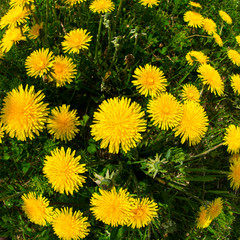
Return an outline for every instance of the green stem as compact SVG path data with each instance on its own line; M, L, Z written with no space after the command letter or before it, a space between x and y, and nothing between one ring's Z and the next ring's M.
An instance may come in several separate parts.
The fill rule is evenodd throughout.
M222 146L224 144L222 143L219 144L208 150L204 152L190 157L190 159L196 158L206 155L210 152L213 151L218 148Z
M98 48L100 45L100 40L101 30L103 19L102 15L101 15L99 23L98 31L97 36L97 41L95 51L95 55L94 60L98 59L97 58Z

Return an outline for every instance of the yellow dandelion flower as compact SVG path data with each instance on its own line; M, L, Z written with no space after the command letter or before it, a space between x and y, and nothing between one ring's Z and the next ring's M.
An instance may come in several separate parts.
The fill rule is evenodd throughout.
M62 56L56 56L53 62L53 67L52 65L53 71L52 76L53 78L56 82L56 87L61 87L67 84L67 83L71 83L75 77L76 73L77 73L76 66L72 61L70 58Z
M72 208L65 207L65 208L60 209L56 209L53 216L52 223L51 223L55 234L61 239L66 240L77 240L85 238L89 233L90 229L89 231L90 224L87 222L88 218L81 215L83 215L81 211L75 211L74 213Z
M29 31L29 35L28 33L30 39L34 39L38 38L38 37L40 34L40 30L43 29L43 22L39 24L36 24L33 26L32 27Z
M28 18L29 13L27 9L23 8L20 6L16 6L16 7L9 9L7 13L1 18L0 23L0 29L2 29L7 26L10 27L16 27L19 25L26 23L26 22Z
M240 147L240 127L236 126L232 124L226 129L226 131L223 141L224 139L223 145L226 145L228 147L227 151L231 153L239 153Z
M221 38L217 33L213 33L213 38L214 38L216 43L221 47L223 46L223 42Z
M133 205L133 209L131 211L132 215L129 218L128 226L131 226L131 228L139 228L144 227L150 223L153 219L153 218L157 216L158 207L156 203L152 200L151 201L147 198L142 198L144 199L134 199Z
M91 40L92 36L89 36L89 33L87 33L87 30L81 29L71 30L64 38L65 38L65 41L62 42L63 50L66 54L67 52L72 53L78 53L81 51L79 50L88 49L89 45L90 45L89 43Z
M36 50L31 53L30 56L27 57L25 65L26 67L27 73L29 76L37 78L39 75L40 77L44 74L47 74L50 69L52 66L53 53L47 49L42 49L44 48L37 50Z
M238 190L240 186L240 161L239 159L235 159L230 166L230 172L228 176L228 178L230 181L230 185L234 190Z
M189 5L190 5L194 7L201 8L203 7L199 4L199 3L191 1L190 0Z
M240 35L238 35L237 37L236 35L236 40L239 45L240 45Z
M147 64L143 67L140 66L140 67L135 70L134 73L133 77L137 79L132 81L133 85L137 86L138 91L143 95L146 97L149 95L152 97L156 97L161 92L166 91L167 80L165 77L163 72L158 68L157 67Z
M71 6L75 6L73 5L78 4L87 0L65 0L65 3Z
M75 151L71 153L71 149L69 147L66 152L62 146L61 149L56 148L55 150L51 151L51 156L46 156L44 163L43 172L46 177L56 192L64 193L73 195L73 191L79 191L79 186L82 187L86 177L82 175L78 175L88 171L85 167L86 164L79 164L81 156L74 157Z
M187 61L189 65L193 65L194 61L196 61L202 64L207 63L209 59L208 58L205 54L200 51L191 51L187 53L186 58Z
M0 143L2 143L2 139L4 136L4 128L2 123L0 120Z
M212 220L217 217L218 217L218 216L222 211L223 207L223 203L221 198L217 198L209 204L207 209L208 213L208 215L210 218Z
M105 13L113 11L115 7L114 3L110 0L95 0L90 4L89 8L92 12L97 13Z
M123 190L122 188L117 192L115 188L115 186L111 191L103 190L99 190L101 195L97 194L99 193L94 193L91 198L90 201L92 207L90 209L97 220L99 220L105 223L114 227L120 225L124 225L128 223L128 218L132 215L131 211L133 208L132 203L132 199L131 199L127 190Z
M198 77L201 78L203 84L208 86L208 89L216 95L222 95L224 90L224 85L220 75L219 75L218 71L208 64L201 64L197 70L198 74L199 73Z
M47 222L50 222L52 217L53 212L53 208L51 207L49 207L49 201L44 197L41 196L43 195L36 196L36 193L32 192L25 194L22 197L23 203L22 208L23 210L26 214L30 221L36 224L38 224L42 226L45 226Z
M203 19L204 19L202 15L199 13L192 11L187 11L184 15L184 21L187 22L188 22L188 26L196 28L198 27L202 27L203 25Z
M77 118L77 111L75 110L69 111L70 105L67 105L63 104L62 106L54 108L51 112L51 117L50 115L47 123L47 127L49 131L50 134L54 135L55 140L56 139L60 139L65 142L68 141L72 140L79 131L80 130L76 127L80 125L79 118L78 116Z
M220 17L224 20L222 21L224 21L229 24L232 24L232 20L230 16L225 12L221 10L219 12Z
M207 18L204 18L203 23L203 30L204 30L210 35L216 32L217 28L217 26L215 22L211 19Z
M195 102L191 101L185 101L183 105L183 116L178 126L174 129L175 133L175 136L181 135L181 141L182 145L187 139L189 141L189 145L195 145L199 143L205 134L207 130L208 122L208 118L205 111L201 105Z
M121 98L113 98L103 101L99 108L98 112L94 113L93 125L91 125L91 133L96 141L101 140L100 148L107 148L109 145L109 153L118 153L120 146L124 152L128 151L132 148L136 147L136 143L142 139L140 132L144 132L146 128L146 122L143 118L144 116L144 112L141 112L141 106L135 102L131 103L131 100L123 97Z
M227 52L229 58L232 62L238 66L240 66L240 53L239 53L235 50L230 49L229 51L228 49L228 54Z
M159 4L160 0L140 0L139 3L140 1L141 5L146 6L152 8L154 4L155 5L157 6Z
M229 162L232 163L233 163L234 160L239 160L240 162L240 154L234 154L230 157Z
M177 126L179 123L182 117L182 106L172 94L168 93L164 93L155 99L151 100L150 101L147 108L154 125L159 127L159 128L163 130L167 130Z
M42 102L45 96L40 90L36 94L32 85L29 89L28 84L24 90L21 84L18 89L14 89L10 92L6 96L3 101L4 101L2 111L2 121L4 125L6 133L8 133L11 138L15 137L19 140L24 141L28 138L33 139L34 137L34 133L38 135L40 131L44 128L44 124L46 121L48 113L47 104Z
M234 93L240 95L240 75L238 74L233 74L235 75L231 76L231 85L233 89Z
M10 0L10 6L15 7L16 6L20 6L24 7L26 5L33 4L34 2L34 0Z
M185 84L183 87L182 94L182 99L185 101L190 100L188 101L200 102L200 94L197 88L193 85L189 84Z
M208 214L208 210L203 206L202 207L201 205L200 210L198 214L198 217L196 221L197 221L197 227L200 228L207 228L210 224L212 220L211 219L209 215Z

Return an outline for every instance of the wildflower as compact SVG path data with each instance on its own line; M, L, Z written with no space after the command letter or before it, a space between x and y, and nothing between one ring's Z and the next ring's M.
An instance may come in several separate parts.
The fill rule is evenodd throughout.
M81 51L79 50L88 49L89 43L91 40L92 36L89 36L89 33L87 33L87 30L81 29L71 30L64 38L65 38L65 41L62 42L63 50L66 54L67 52L72 53L78 53Z
M210 218L212 220L218 216L222 211L223 205L222 200L221 198L217 198L209 204L207 209L208 213L208 215Z
M230 125L229 125L227 129L223 140L224 140L223 145L226 145L228 147L227 151L231 153L239 153L240 147L240 129L239 127L232 124Z
M82 215L83 215L81 211L75 211L74 213L72 208L65 207L65 208L60 209L56 209L53 216L52 225L54 232L60 239L69 240L73 239L76 240L85 238L88 235L90 230L87 228L91 225L87 222L87 217L83 217Z
M153 218L157 216L158 207L156 203L152 200L151 201L147 198L138 199L140 198L136 199L134 199L132 205L133 205L133 209L131 211L132 215L129 218L128 226L131 226L131 228L139 228L144 227L150 223L153 219Z
M201 8L203 7L199 4L199 3L191 1L190 0L189 5L190 5L194 7Z
M196 28L198 27L202 27L203 25L203 19L204 19L202 15L199 13L192 11L187 11L184 15L184 21L187 22L188 22L188 26Z
M240 45L240 35L238 35L237 37L236 35L236 40L239 45Z
M221 47L223 46L223 42L220 36L215 32L213 34L213 38L214 38L216 43Z
M4 128L2 123L0 120L0 143L2 143L2 139L4 136Z
M231 60L232 62L238 66L240 66L240 54L235 50L230 49L229 51L228 49L228 56Z
M143 67L140 66L140 67L135 70L134 73L133 77L137 79L131 82L137 87L137 88L140 93L146 97L149 95L153 97L156 97L161 92L166 90L166 86L167 80L164 76L164 73L158 68L157 67L147 64Z
M25 141L28 136L31 139L35 138L33 133L39 135L40 130L41 132L44 127L44 123L46 122L46 118L48 114L47 104L43 103L42 101L45 96L40 90L36 94L32 85L29 89L28 84L24 90L21 84L18 89L14 89L10 92L6 96L3 101L4 101L2 111L2 121L4 125L6 133L9 133L10 138L16 137L18 140Z
M183 87L182 93L182 97L184 101L188 101L187 100L196 102L200 102L200 94L197 88L193 85L189 84L185 84Z
M73 5L78 4L87 0L65 0L65 3L71 6L75 6Z
M194 61L196 61L202 64L203 64L208 62L208 58L205 54L200 51L191 51L187 53L186 58L187 61L189 65L193 65Z
M123 97L124 98L113 98L103 101L99 108L98 112L94 113L93 125L91 127L91 133L96 141L101 140L100 148L107 148L109 145L109 153L119 153L120 145L124 152L128 152L131 148L136 147L136 143L142 139L140 132L144 132L146 128L146 122L143 118L144 116L144 112L141 112L141 106L135 102L131 103L131 100Z
M203 23L203 29L210 35L216 32L217 28L216 24L213 20L208 18L204 18Z
M39 23L41 24L36 24L33 26L32 27L29 31L29 37L30 39L34 39L38 38L40 34L40 30L43 29L43 23Z
M75 151L71 153L71 149L69 147L66 152L62 146L61 149L56 148L55 150L51 151L51 156L46 156L44 163L43 172L46 177L51 184L55 191L59 192L63 194L65 192L68 196L69 192L72 196L74 191L79 190L79 186L82 187L85 182L85 176L79 175L87 171L85 167L86 164L78 164L82 156L74 157Z
M233 89L234 93L240 95L240 75L238 74L233 74L235 75L231 76L231 85Z
M34 2L34 0L10 0L10 5L11 7L20 6L24 7L26 5L35 3Z
M207 228L210 224L212 220L211 219L209 215L208 216L208 211L203 205L202 207L201 205L200 210L198 214L199 215L197 219L197 227L200 228Z
M229 162L232 163L233 163L234 160L240 160L240 154L234 154L230 157Z
M76 127L80 125L79 118L78 116L77 118L77 111L75 110L69 111L70 105L67 105L63 104L62 106L54 108L51 112L51 116L49 118L47 123L47 127L49 131L50 134L54 135L55 140L56 139L60 139L65 142L68 141L72 140L79 131L80 130Z
M232 24L232 20L230 16L225 12L221 10L219 12L220 17L227 23L230 24Z
M42 194L38 196L35 195L37 194L33 192L29 192L31 193L25 194L22 197L23 202L24 202L22 206L23 211L25 212L30 221L36 224L38 224L42 226L45 226L47 222L51 221L51 219L53 212L53 208L51 207L49 207L49 201L44 197L42 197Z
M95 0L90 4L89 8L92 12L97 13L105 13L113 11L115 7L114 3L110 0Z
M167 130L177 126L179 123L182 117L182 105L178 102L174 96L168 93L164 93L155 99L151 100L150 101L148 105L148 111L150 114L151 119L152 117L153 124L163 130Z
M201 105L195 102L191 101L186 101L183 105L183 116L178 126L174 129L175 133L175 137L176 136L180 135L182 139L181 140L182 145L187 139L189 141L189 145L195 145L199 143L206 132L207 130L208 122L208 118L206 114L206 113Z
M115 188L115 186L111 191L107 191L99 189L100 193L100 196L98 193L94 193L91 198L90 201L92 207L90 209L97 220L99 220L105 223L114 227L119 225L123 225L127 224L128 220L131 215L131 210L133 209L132 202L132 201L127 190L123 190L122 188L117 192Z
M240 186L240 161L239 159L235 159L235 161L234 159L230 166L230 172L228 176L228 178L231 182L230 181L230 185L234 190L238 190Z
M208 64L202 64L197 70L198 74L199 73L198 77L202 79L203 84L207 85L209 90L215 94L216 95L222 95L224 90L224 85L222 80L217 70L216 70L211 66Z
M41 77L43 74L47 74L50 69L52 66L53 53L47 49L41 48L43 49L36 50L31 53L30 56L27 57L25 64L27 70L27 74L32 77L36 77L35 78L39 76Z
M144 6L146 6L152 8L154 4L155 5L158 5L160 0L140 0L139 2Z

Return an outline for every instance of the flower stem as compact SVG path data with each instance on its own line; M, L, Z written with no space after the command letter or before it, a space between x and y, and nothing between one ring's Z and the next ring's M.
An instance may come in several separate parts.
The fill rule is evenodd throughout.
M97 41L95 51L95 55L94 60L96 60L97 56L98 48L100 45L100 38L101 30L103 19L102 15L101 15L99 23L98 31L97 36Z

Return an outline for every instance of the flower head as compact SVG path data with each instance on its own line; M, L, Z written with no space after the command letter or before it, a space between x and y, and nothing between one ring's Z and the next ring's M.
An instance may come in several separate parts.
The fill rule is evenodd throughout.
M226 145L228 147L227 151L231 153L239 153L240 147L240 127L236 126L232 124L226 129L226 131L223 141L224 139L223 145Z
M221 10L219 12L220 17L227 23L230 24L232 24L232 20L230 16L225 12Z
M43 22L39 24L36 24L33 26L32 27L29 31L29 37L30 39L34 39L38 38L38 37L40 34L40 30L43 29Z
M65 192L68 196L69 192L73 196L73 191L77 191L80 185L81 188L85 182L85 176L79 175L87 171L84 164L78 164L82 156L74 157L75 151L71 152L69 147L66 152L62 146L61 149L56 148L55 150L51 151L51 156L46 156L44 163L43 172L46 177L51 184L55 191L59 192L63 194Z
M240 154L234 154L229 158L229 162L232 163L233 163L234 160L240 160Z
M232 62L238 66L240 66L240 53L239 53L235 50L230 49L229 51L228 49L228 56L231 60Z
M199 3L191 1L190 0L189 5L190 5L194 7L201 8L203 7L199 4Z
M146 6L152 8L153 5L158 5L160 0L140 0L139 2L144 6Z
M197 221L197 227L200 228L207 228L210 224L212 220L211 219L209 215L208 214L208 210L203 206L202 207L201 205L200 210L198 214L198 217L196 221Z
M47 123L47 127L49 131L49 133L54 135L54 138L59 139L66 142L72 140L79 131L80 130L76 127L80 125L79 118L78 116L77 118L77 111L75 110L69 111L70 105L67 105L63 104L62 106L54 108L51 112L51 116L49 118Z
M236 40L239 45L240 45L240 35L238 35L237 37L236 35Z
M216 43L221 47L223 46L223 42L220 36L215 32L213 34L213 38L214 38Z
M46 122L46 118L48 114L47 104L43 103L42 101L45 97L43 93L39 90L36 94L32 85L29 89L28 84L24 90L21 84L18 89L14 89L10 92L6 96L3 101L4 101L2 112L2 121L5 127L5 131L13 138L15 135L18 140L25 141L28 136L32 140L34 137L34 133L38 135L40 131L44 128L44 123Z
M200 51L191 51L187 53L186 58L187 61L189 65L193 65L194 61L196 61L200 63L201 64L207 63L208 62L208 58L205 54Z
M185 84L183 87L182 93L182 97L184 101L188 101L187 100L196 102L200 102L200 94L197 88L193 85L189 84Z
M101 195L97 194L99 193L94 193L91 198L90 201L92 207L90 209L97 220L99 220L105 223L114 227L120 225L124 225L128 223L128 218L132 215L131 211L133 208L132 203L132 199L131 199L127 190L123 190L122 188L117 192L115 188L115 186L111 191L107 191L99 189Z
M240 186L240 159L234 159L231 165L230 166L230 172L228 176L228 178L231 182L230 181L230 185L234 190L238 190Z
M240 95L240 76L239 74L235 74L231 76L231 85L233 89L234 93Z
M140 132L144 132L146 128L146 122L143 118L144 116L144 112L141 112L141 106L135 102L131 103L131 100L123 97L124 98L113 98L103 101L99 108L98 112L94 113L93 125L91 127L91 133L96 141L101 140L100 148L107 148L109 145L109 153L118 153L121 145L124 152L128 152L131 148L136 147L136 143L142 139Z
M199 13L192 11L187 11L184 15L184 21L187 22L188 22L188 26L196 28L198 27L202 27L203 25L203 19L204 19L202 15Z
M28 4L33 4L34 2L34 0L10 0L10 5L14 7L15 6L22 6L23 7Z
M138 199L140 198L136 199L134 199L132 205L133 205L133 209L131 211L132 215L129 218L128 226L131 226L131 228L139 228L144 227L150 223L153 219L153 218L157 216L158 207L156 203L152 200L151 201L147 198Z
M27 73L29 76L37 78L39 75L40 77L44 74L47 74L50 69L52 66L53 53L47 49L42 49L44 48L37 50L36 50L31 53L30 56L27 57L25 65L27 70Z
M66 54L67 52L72 53L78 53L81 51L79 50L88 49L89 45L89 43L91 40L92 36L89 36L89 33L87 33L87 30L81 29L71 30L64 38L66 39L62 42L63 50Z
M202 26L205 31L210 35L216 32L217 28L216 24L213 20L208 18L204 18L203 22L203 26Z
M174 96L168 93L164 93L155 99L151 100L150 101L148 105L148 111L150 114L151 119L152 117L153 124L163 130L167 130L177 126L179 123L182 117L182 106L177 100Z
M212 220L218 216L222 211L223 207L222 199L221 198L217 198L209 204L207 210L208 210L208 214L211 220Z
M57 209L55 210L52 221L52 225L54 232L60 239L67 240L73 240L71 239L77 240L85 238L89 233L90 230L87 228L91 225L87 222L87 217L83 217L82 215L84 215L79 211L75 211L74 213L72 208L65 207L67 208Z
M71 6L75 6L73 5L78 4L87 0L65 0L65 3Z
M201 105L195 102L191 101L186 101L183 105L183 116L178 126L174 129L175 133L175 137L176 136L180 135L182 137L181 141L182 145L187 139L189 141L189 145L195 145L199 143L206 132L207 130L208 122L208 118L206 114L206 113Z
M53 212L53 208L51 207L49 207L49 201L44 197L41 196L43 195L36 196L36 193L32 192L25 194L22 197L23 202L24 202L22 206L23 211L25 212L31 222L44 226L45 226L47 222L51 221L51 219Z
M208 64L201 64L197 70L198 74L199 73L198 77L202 79L203 84L207 85L209 90L215 94L216 95L222 95L224 90L224 85L220 75L219 75L218 71Z
M153 97L157 96L161 92L165 91L166 89L167 80L164 76L164 73L158 68L157 67L147 64L143 67L140 66L140 67L135 70L134 73L133 77L137 79L132 81L132 83L136 86L140 93L146 97L149 95Z
M114 3L110 0L94 0L90 5L89 7L92 12L97 13L105 13L113 11L115 7Z

